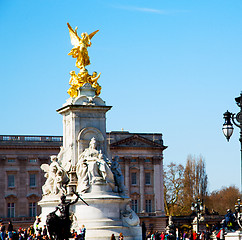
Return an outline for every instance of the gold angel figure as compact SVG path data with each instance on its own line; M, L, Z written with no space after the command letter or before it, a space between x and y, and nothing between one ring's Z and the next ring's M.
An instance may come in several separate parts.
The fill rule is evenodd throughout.
M100 30L97 30L90 34L85 33L81 33L81 39L78 35L77 32L77 27L75 28L75 32L72 28L69 23L67 23L69 30L71 41L72 45L74 46L68 55L70 55L74 58L77 58L76 63L76 68L77 66L80 70L81 71L85 70L85 66L90 65L90 60L88 54L87 47L90 47L91 45L91 41L92 37Z

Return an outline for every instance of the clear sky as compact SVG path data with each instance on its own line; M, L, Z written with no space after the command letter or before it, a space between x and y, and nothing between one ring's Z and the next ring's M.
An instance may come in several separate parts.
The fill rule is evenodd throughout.
M227 110L234 112L240 111L233 99L239 96L242 89L242 0L152 0L148 1L140 0L92 0L88 1L76 0L0 0L0 46L1 50L0 67L1 108L0 135L62 135L62 117L56 111L68 98L70 70L78 70L75 66L75 59L67 55L72 47L66 22L69 22L74 29L77 25L79 33L100 30L93 38L89 54L92 64L88 66L89 74L93 71L102 72L99 82L102 87L101 97L113 108L107 113L107 131L123 130L131 132L163 133L164 144L169 147L164 153L164 164L175 162L185 164L188 155L203 156L206 162L210 191L219 189L223 186L240 185L240 156L239 129L236 128L229 144L222 133L223 113Z

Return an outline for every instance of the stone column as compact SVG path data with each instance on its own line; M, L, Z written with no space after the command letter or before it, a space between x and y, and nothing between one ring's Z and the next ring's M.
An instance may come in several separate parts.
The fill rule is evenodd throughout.
M161 214L165 216L164 201L164 183L163 179L164 181L163 177L164 179L163 172L163 156L160 161L160 166L161 182Z
M130 190L129 181L130 180L129 175L130 175L129 172L129 159L128 158L124 158L125 164L125 185L127 189L128 192L128 196L130 194Z
M154 163L154 195L155 193L154 202L154 208L155 212L159 215L161 214L161 208L162 210L161 203L161 197L162 199L161 192L161 178L160 165L160 161L162 161L158 158L155 158L153 159Z
M144 159L139 159L140 167L140 212L143 212L144 210L144 191L145 183L144 185L145 180L144 173Z

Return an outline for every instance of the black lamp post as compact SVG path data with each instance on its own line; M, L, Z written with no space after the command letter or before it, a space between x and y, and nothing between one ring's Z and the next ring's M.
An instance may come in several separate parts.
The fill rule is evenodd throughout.
M240 210L241 212L241 206L242 208L240 197L239 199L238 197L237 202L235 205L235 212L237 223L238 223L240 228L242 228L241 222L242 224L241 220L241 218L240 214L241 216Z
M239 140L241 145L241 150L240 148L241 154L241 193L242 191L242 91L240 95L240 96L236 98L235 99L235 100L237 104L240 108L240 112L239 112L236 114L232 113L228 111L224 113L224 116L225 122L222 129L224 134L227 139L228 142L233 132L233 124L231 123L231 119L235 126L238 126L236 127L240 128L240 136Z
M197 226L196 225L197 229L197 234L199 231L199 222L200 214L203 210L203 201L202 201L198 198L195 203L192 203L191 210L196 213L197 220L196 224Z

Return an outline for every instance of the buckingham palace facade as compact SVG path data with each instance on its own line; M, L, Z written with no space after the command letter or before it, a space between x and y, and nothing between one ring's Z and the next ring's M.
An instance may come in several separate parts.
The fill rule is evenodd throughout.
M35 218L41 212L38 203L42 195L42 187L45 182L44 172L39 167L44 163L50 163L50 155L57 155L62 145L62 136L30 136L0 135L0 189L0 218L4 221L11 220L18 225L27 226L33 222ZM107 133L107 141L109 152L109 158L119 156L119 162L124 176L125 184L131 199L130 203L133 210L143 219L147 219L165 215L164 208L163 169L163 152L167 147L163 145L162 133L131 133L124 131L113 131Z

